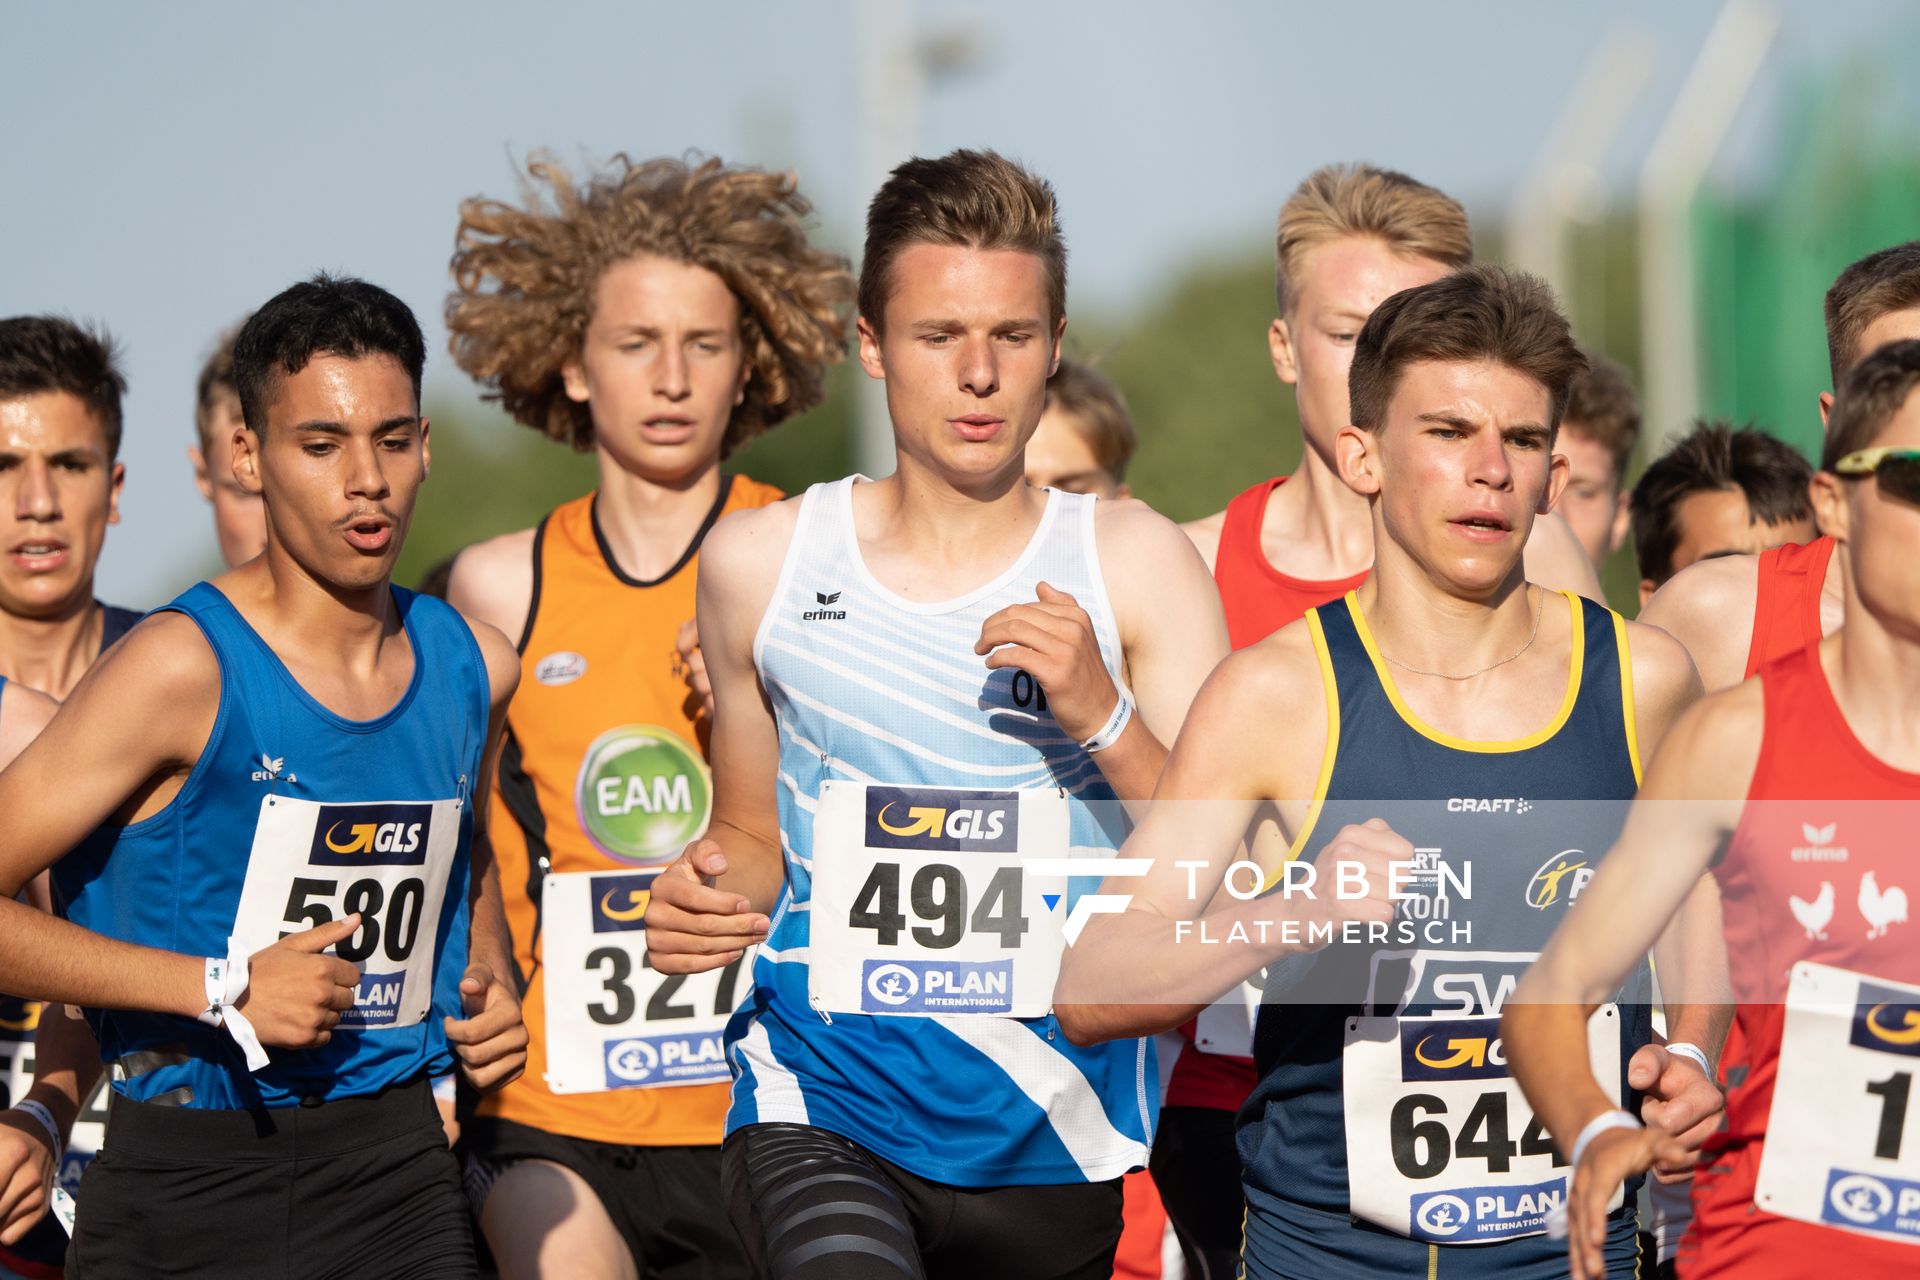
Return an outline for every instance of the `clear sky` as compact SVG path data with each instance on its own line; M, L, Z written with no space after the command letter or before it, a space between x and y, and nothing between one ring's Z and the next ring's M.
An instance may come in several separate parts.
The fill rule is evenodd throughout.
M214 542L186 465L194 374L216 331L287 284L321 267L351 271L394 289L419 311L430 336L429 396L473 396L448 359L438 318L458 201L469 194L514 195L514 159L539 146L583 164L622 149L639 156L699 149L737 160L798 168L829 241L850 250L863 198L859 22L878 0L691 5L581 0L342 0L304 5L66 0L56 5L0 5L0 167L0 314L53 310L105 322L124 344L129 381L124 524L108 536L101 594L132 605L157 604L214 563ZM1079 305L1125 311L1185 263L1260 250L1277 204L1308 169L1332 159L1364 159L1405 169L1462 197L1476 213L1499 211L1526 175L1588 53L1619 27L1643 30L1655 52L1654 72L1608 160L1607 179L1622 194L1713 19L1716 5L1685 0L1627 0L1602 6L1519 3L1312 5L1268 0L999 0L906 7L921 35L967 32L973 65L930 86L918 116L918 151L989 145L1025 160L1059 188ZM1915 29L1901 0L1781 0L1785 23L1760 88L1729 145L1730 166L1759 153L1794 74Z

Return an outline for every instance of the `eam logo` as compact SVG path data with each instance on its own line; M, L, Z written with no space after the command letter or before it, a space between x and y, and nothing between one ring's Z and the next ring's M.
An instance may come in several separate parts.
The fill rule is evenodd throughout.
M309 861L316 865L424 865L432 815L431 803L389 803L385 804L322 805L312 841Z
M1018 846L1019 809L1017 792L918 789L871 786L867 790L865 836L868 848L949 851L1011 852Z
M1920 1057L1920 1002L1916 1002L1913 992L1862 981L1849 1037L1851 1045L1899 1055Z
M597 877L593 882L594 890L592 930L596 933L641 930L644 926L644 916L655 874L647 873Z
M1437 1021L1409 1020L1399 1026L1403 1081L1496 1079L1508 1076L1497 1018Z

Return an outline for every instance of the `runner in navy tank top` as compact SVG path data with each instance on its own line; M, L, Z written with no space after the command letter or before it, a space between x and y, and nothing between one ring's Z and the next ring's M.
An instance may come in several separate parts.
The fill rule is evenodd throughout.
M1698 690L1679 646L1584 599L1527 584L1521 554L1534 517L1565 485L1566 463L1550 447L1579 355L1544 285L1493 268L1470 268L1383 301L1360 332L1351 376L1353 425L1337 441L1341 479L1369 499L1377 562L1365 586L1226 660L1197 700L1148 815L1123 852L1151 863L1102 887L1131 904L1089 923L1064 963L1057 1003L1071 1038L1098 1039L1158 1029L1254 968L1269 970L1254 1043L1259 1083L1239 1122L1248 1211L1240 1263L1247 1277L1563 1275L1565 1265L1544 1219L1564 1193L1564 1171L1506 1075L1494 1027L1502 999L1579 890L1635 788L1638 752ZM1670 1071L1648 1041L1644 969L1597 1026L1592 1053L1616 1076L1707 1110L1719 1096L1697 1068ZM1231 864L1248 817L1262 804L1274 805L1291 847L1271 865ZM1630 1208L1616 1214L1619 1266L1632 1268L1634 1222Z
M427 1077L456 1063L480 1089L503 1083L523 1066L525 1038L506 965L497 883L476 836L487 758L519 665L506 639L436 601L391 588L390 575L427 464L426 427L417 410L424 342L405 304L371 284L320 276L267 302L239 335L235 368L248 428L236 444L236 477L263 492L271 535L265 556L184 594L122 640L0 782L11 842L0 852L0 890L7 894L56 861L55 900L70 924L0 901L0 966L26 994L84 1006L114 1070L110 1156L88 1166L68 1269L81 1274L137 1274L155 1265L196 1273L472 1275L475 1264L458 1176L431 1102Z

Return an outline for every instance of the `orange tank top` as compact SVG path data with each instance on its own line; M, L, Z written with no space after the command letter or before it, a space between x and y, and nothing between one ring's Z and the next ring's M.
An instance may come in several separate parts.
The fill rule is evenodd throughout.
M708 1145L720 1142L730 1086L724 1083L558 1095L546 1087L545 987L541 963L543 880L549 874L662 867L704 830L711 806L710 776L703 756L705 728L681 670L675 643L679 626L694 616L698 546L714 522L731 511L768 505L784 497L773 487L738 476L723 478L720 495L679 563L653 582L634 579L620 569L597 523L592 493L559 506L536 529L532 599L520 643L521 683L508 711L505 740L491 801L490 828L523 995L523 1014L530 1036L526 1071L514 1084L481 1100L478 1112L553 1133L623 1145Z

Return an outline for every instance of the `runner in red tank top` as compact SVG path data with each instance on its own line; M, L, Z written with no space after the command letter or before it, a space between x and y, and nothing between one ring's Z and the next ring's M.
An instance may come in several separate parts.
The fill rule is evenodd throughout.
M1685 1163L1686 1150L1668 1134L1611 1111L1581 1056L1586 1002L1665 927L1723 844L1728 851L1716 867L1740 1031L1729 1057L1728 1127L1710 1140L1695 1192L1696 1221L1681 1254L1687 1277L1761 1277L1843 1272L1878 1276L1920 1267L1920 1139L1904 1121L1920 1040L1920 936L1908 928L1908 888L1920 893L1920 864L1911 841L1920 795L1920 560L1920 340L1885 346L1847 376L1812 492L1821 522L1843 549L1854 590L1839 634L1763 666L1759 679L1708 698L1678 724L1649 771L1626 831L1508 1007L1504 1030L1509 1063L1559 1146L1577 1162L1568 1202L1574 1277L1591 1274L1601 1206L1622 1178L1656 1161Z

